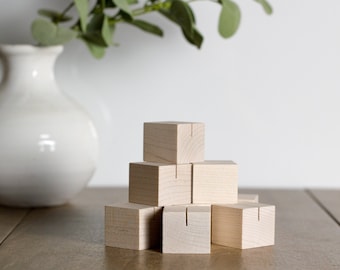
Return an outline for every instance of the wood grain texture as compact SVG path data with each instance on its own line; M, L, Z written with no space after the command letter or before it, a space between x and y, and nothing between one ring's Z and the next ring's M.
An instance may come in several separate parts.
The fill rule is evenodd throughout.
M211 206L203 206L189 205L187 206L165 206L163 212L163 230L162 253L188 254L209 254L211 246Z
M68 205L55 208L35 209L29 213L23 221L3 243L0 247L0 269L12 270L61 269L83 270L112 269L156 269L240 269L263 270L269 269L282 270L293 269L324 270L338 270L340 266L340 233L339 226L302 190L269 190L241 189L240 193L254 193L259 194L261 202L276 205L276 239L274 246L243 250L225 247L217 245L212 245L211 254L198 255L170 254L163 254L158 250L144 250L140 251L109 247L105 247L104 240L104 205L125 201L128 199L128 190L116 188L103 188L99 189L86 189Z
M235 248L244 249L261 247L274 245L275 233L275 206L256 203L251 203L243 203L224 205L212 205L212 243Z
M23 208L22 209L18 208L0 207L0 246L2 243L10 234L22 220L25 216L30 210L31 209L25 208L27 209Z
M308 191L310 192L310 193L317 201L329 214L340 226L340 189L331 189L333 190L327 189L312 189Z
M152 122L150 123L144 123L144 141L143 160L151 162L170 163L179 164L203 161L204 159L204 123L184 122Z
M192 192L192 203L208 203L212 204L217 203L237 203L238 199L238 171L237 164L232 161L203 161L205 162L193 163Z
M105 244L106 246L130 249L140 250L158 247L160 246L161 238L161 229L162 207L152 207L138 204L128 203L119 203L117 204L109 205L105 206Z
M149 205L154 206L160 206L180 204L187 204L191 203L191 190L192 182L191 178L192 172L192 168L191 164L165 164L145 162L139 163L130 163L129 184L129 202Z

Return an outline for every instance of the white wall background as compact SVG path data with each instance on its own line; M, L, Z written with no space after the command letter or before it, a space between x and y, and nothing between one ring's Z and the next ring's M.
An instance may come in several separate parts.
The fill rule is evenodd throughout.
M237 35L227 41L220 38L217 32L218 5L200 1L192 5L196 13L198 27L205 36L205 41L200 51L185 42L176 26L157 15L147 16L151 20L160 24L166 33L163 39L151 36L129 26L119 25L114 40L120 43L120 47L110 49L105 59L100 61L93 60L82 43L76 41L68 44L56 67L57 78L61 88L80 102L92 115L100 135L101 151L98 169L90 184L91 186L128 185L128 162L142 160L142 144L143 122L165 120L201 121L206 123L206 159L232 159L240 165L240 186L260 187L340 187L340 0L269 0L275 10L272 16L265 15L260 6L251 0L234 0L240 5L242 12L242 23ZM32 43L29 30L31 21L35 18L36 7L65 6L68 1L39 0L31 1L14 0L10 1L0 0L0 43Z

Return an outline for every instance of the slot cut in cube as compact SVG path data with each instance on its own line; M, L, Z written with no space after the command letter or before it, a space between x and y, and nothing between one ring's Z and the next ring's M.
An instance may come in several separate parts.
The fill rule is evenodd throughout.
M165 253L190 254L209 254L211 245L211 206L202 206L190 205L188 206L165 206L163 212L163 231L162 252Z
M212 243L235 248L244 249L260 247L274 245L275 231L275 207L276 206L256 203L237 203L239 204L221 205L212 205Z
M144 161L181 164L186 163L198 162L204 160L204 123L182 122L151 122L149 123L144 123Z
M240 194L239 192L238 197L238 203L250 202L251 203L258 203L259 201L259 195L257 194Z
M165 164L146 162L142 162L140 163L130 163L129 184L129 202L137 203L156 206L162 206L178 204L187 204L191 203L191 187L192 183L191 179L192 169L192 164Z

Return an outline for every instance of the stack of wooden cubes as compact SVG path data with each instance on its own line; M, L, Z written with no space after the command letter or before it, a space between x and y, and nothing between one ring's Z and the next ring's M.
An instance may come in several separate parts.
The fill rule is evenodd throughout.
M237 164L231 161L206 161L204 157L205 143L205 129L203 123L175 122L144 123L144 162L130 163L129 172L129 202L105 206L105 242L106 246L140 250L161 247L162 253L170 253L205 254L210 253L211 243L242 249L274 245L275 206L258 203L258 195L238 194L238 169Z

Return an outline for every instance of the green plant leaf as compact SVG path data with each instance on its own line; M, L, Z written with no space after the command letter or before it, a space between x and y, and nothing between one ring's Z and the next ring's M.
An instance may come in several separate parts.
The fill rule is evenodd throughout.
M51 19L54 22L64 22L72 20L72 17L64 15L61 13L51 10L44 9L40 9L39 11L38 9L38 14L46 17Z
M87 22L89 9L88 0L74 0L75 5L79 15L81 30L84 32L86 32Z
M116 6L116 4L111 0L105 0L105 1L104 3L106 8L115 8ZM97 0L97 4L99 7L102 3L102 0Z
M270 4L265 0L255 0L253 1L257 2L262 5L262 6L264 10L267 14L272 14L273 10Z
M128 0L112 0L117 7L129 16L129 17L131 20L133 16L129 6L129 4Z
M105 18L104 14L96 14L94 15L93 15L87 27L86 33L82 36L84 40L98 46L101 46L106 47L107 45L101 33L103 24L104 16Z
M43 19L38 19L34 21L33 22L31 28L32 33L33 37L39 44L39 45L48 46L53 45L64 44L73 39L77 36L77 32L67 28L65 28L58 26L51 22Z
M163 32L162 29L157 26L146 21L140 20L134 20L128 23L130 23L131 24L146 32L154 34L158 36L163 36Z
M111 0L105 0L105 7L108 8L115 8L116 6L116 4ZM138 3L138 0L127 0L127 1L129 5L136 4ZM100 5L101 5L102 1L103 0L97 0L97 4Z
M87 27L87 29L86 33L82 36L84 40L98 46L105 47L112 45L113 34L114 30L114 26L110 27L108 18L106 15L102 14L95 14L91 19Z
M163 9L159 11L161 14L180 26L182 30L184 36L188 42L194 45L198 48L200 48L203 41L203 37L195 27L195 19L193 11L187 3L179 0L174 0L171 5L169 10Z
M104 18L104 14L94 14L90 20L90 21L87 26L87 32L99 32L101 31Z
M136 4L138 3L138 0L127 0L127 1L129 5Z
M219 18L219 23L218 28L219 32L222 37L227 38L231 37L236 32L238 28L240 23L241 15L240 10L237 4L236 4L230 0L221 0L222 4L222 9Z
M106 48L92 43L85 40L84 40L88 48L91 53L95 58L100 59L104 57Z
M170 9L169 10L169 15L173 18L176 23L180 25L183 30L184 31L189 35L193 34L194 24L194 18L193 13L191 9L188 4L180 0L174 0L171 5Z
M111 28L109 24L109 20L107 16L105 15L104 15L102 27L101 29L101 33L104 40L107 45L112 45L113 34L114 28Z
M185 31L182 31L184 36L185 36L186 40L193 45L194 45L199 49L200 49L204 39L200 32L195 28L194 29L193 34L190 36L189 37Z

